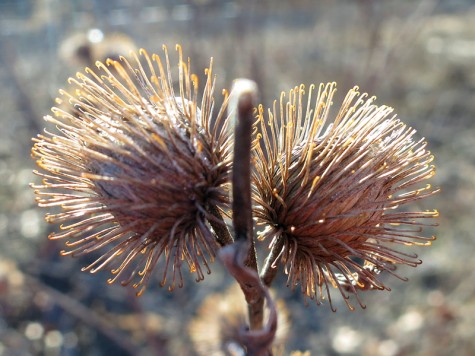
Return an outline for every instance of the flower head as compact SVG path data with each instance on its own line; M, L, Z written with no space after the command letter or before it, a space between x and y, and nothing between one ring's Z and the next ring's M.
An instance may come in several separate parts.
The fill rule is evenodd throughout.
M284 262L289 284L293 287L300 283L302 293L320 303L327 296L331 303L330 286L338 288L351 309L347 292L356 292L362 289L389 289L376 276L381 270L394 274L396 264L415 266L421 263L415 255L399 251L397 246L428 245L433 238L420 235L426 219L438 216L436 211L412 211L407 205L436 192L425 181L434 175L433 159L423 140L414 141L415 130L408 127L392 115L392 108L374 105L374 99L359 94L356 88L349 91L333 122L326 126L335 89L335 84L320 85L315 99L312 85L306 99L303 85L291 90L287 98L282 93L278 109L274 106L265 118L263 107L258 108L258 131L254 146L255 159L254 184L254 215L258 224L266 226L259 238L271 240L271 247Z
M228 205L228 179L231 161L230 152L231 139L225 128L224 115L227 97L217 117L213 120L213 97L214 81L210 67L206 70L207 78L200 106L198 102L198 77L190 73L190 62L184 63L179 45L178 77L179 93L175 94L168 55L164 46L165 64L158 55L149 56L144 50L131 54L132 60L97 62L98 73L88 68L69 80L74 89L70 92L60 91L66 100L58 99L59 104L69 103L66 109L52 108L55 118L48 116L46 120L56 125L58 131L38 136L32 152L42 170L35 172L44 179L41 185L34 185L39 206L54 210L46 215L46 221L60 225L62 231L51 234L50 239L65 239L67 249L61 254L79 256L99 251L97 260L83 269L93 272L109 267L114 276L109 283L121 278L123 285L135 280L134 287L142 293L157 264L161 265L162 285L166 283L167 276L173 268L170 289L183 282L181 268L184 261L198 281L204 278L203 267L209 273L208 263L215 257L216 240L209 226L210 209L220 209Z

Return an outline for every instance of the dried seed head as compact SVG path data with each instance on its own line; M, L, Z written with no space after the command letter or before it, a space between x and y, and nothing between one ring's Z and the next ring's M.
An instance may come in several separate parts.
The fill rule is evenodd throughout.
M231 144L224 115L227 97L216 118L212 121L214 100L213 96L214 82L210 65L200 107L198 107L198 78L190 73L190 64L182 61L181 47L177 46L179 55L179 93L175 96L167 50L164 46L166 66L158 55L149 56L143 49L139 54L131 53L133 60L97 62L98 74L89 69L69 80L74 89L71 93L61 92L69 103L69 110L53 108L55 118L47 116L46 120L56 125L59 131L38 136L32 152L42 170L36 173L44 179L41 185L34 185L39 206L55 210L46 216L47 221L61 225L61 232L51 234L50 239L66 239L67 250L61 254L79 256L97 251L101 253L97 260L83 269L93 272L109 267L114 276L109 283L121 278L123 285L135 280L134 287L142 293L156 265L160 264L163 286L170 268L174 270L170 288L183 283L181 268L184 261L199 281L204 278L203 267L209 273L208 262L214 259L216 247L215 237L210 230L208 220L214 218L207 211L227 207Z
M136 50L137 48L133 40L123 33L103 33L100 29L94 28L86 32L77 32L66 38L61 44L58 51L58 55L63 61L69 65L73 65L82 67L87 66L93 66L96 60L105 61L109 58L119 60L120 56Z
M334 84L320 85L316 99L313 103L314 86L310 87L305 107L303 86L291 90L287 100L281 95L279 109L273 108L265 119L263 109L259 108L257 137L254 143L255 169L253 177L255 206L254 213L257 223L266 226L259 238L271 240L271 247L285 265L289 285L293 287L300 283L302 293L320 303L327 296L331 303L330 286L338 288L351 310L347 292L355 293L360 305L364 307L356 294L357 290L376 289L388 289L376 276L381 270L394 274L396 264L415 266L421 263L416 254L407 254L397 250L397 245L429 245L433 237L420 236L428 218L437 217L437 211L412 212L407 205L435 193L430 185L419 186L434 175L433 159L424 141L413 141L414 131L392 116L392 108L373 105L374 99L359 94L356 87L348 93L334 121L324 130L335 90Z

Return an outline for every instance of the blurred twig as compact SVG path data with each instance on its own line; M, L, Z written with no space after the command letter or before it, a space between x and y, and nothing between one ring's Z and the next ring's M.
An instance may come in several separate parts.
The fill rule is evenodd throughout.
M106 336L123 350L133 356L139 348L138 345L134 344L126 335L119 331L117 329L114 325L105 319L99 316L90 309L74 299L46 285L33 276L25 274L25 277L32 288L37 290L46 292L54 301L58 305L71 315L93 328L97 330Z

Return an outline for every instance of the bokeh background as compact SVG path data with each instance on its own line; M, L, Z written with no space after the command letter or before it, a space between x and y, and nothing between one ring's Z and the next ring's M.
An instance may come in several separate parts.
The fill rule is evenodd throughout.
M283 355L295 350L309 350L315 355L472 355L475 349L475 188L475 2L468 0L317 0L263 0L259 1L229 0L0 0L0 355L195 355L197 349L191 339L188 326L208 294L223 292L232 283L219 264L215 264L211 275L198 285L191 281L171 294L154 282L142 298L136 298L132 289L104 283L108 273L90 274L79 271L88 259L59 258L61 244L46 239L51 228L43 220L43 212L36 207L29 182L39 182L32 172L35 164L30 157L31 139L45 127L42 118L53 104L59 88L65 87L67 78L96 60L128 52L129 48L145 48L150 52L162 53L162 44L166 44L175 60L175 43L181 43L186 56L191 56L193 70L200 74L213 56L218 90L229 87L235 77L247 77L258 81L262 103L268 107L280 93L297 85L336 81L339 89L335 104L353 86L378 97L377 103L395 107L399 117L427 139L438 168L434 182L442 191L418 208L440 210L439 228L426 232L439 237L432 247L416 250L425 263L415 269L401 268L400 273L411 280L405 283L393 278L385 280L393 290L389 292L369 292L362 295L368 308L351 312L336 298L337 313L332 313L328 305L304 305L302 297L285 286L285 275L276 280L276 294L285 302L289 315L287 340Z

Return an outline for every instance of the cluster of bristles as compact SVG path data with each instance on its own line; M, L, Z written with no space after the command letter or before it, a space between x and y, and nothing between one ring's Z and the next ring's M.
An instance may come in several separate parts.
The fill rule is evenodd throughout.
M202 91L198 84L198 76L191 74L190 60L183 62L181 50L178 46L178 84L173 81L166 47L164 61L157 55L150 56L143 50L119 61L97 62L98 73L88 68L69 81L73 89L60 92L63 96L46 120L56 125L57 131L38 136L32 152L41 170L35 173L42 177L42 183L34 186L39 206L53 210L46 218L50 223L61 224L61 231L51 234L50 239L66 239L64 255L78 256L99 252L96 261L83 269L93 272L108 268L112 273L111 283L118 279L124 284L132 283L140 295L154 273L161 275L161 284L170 288L183 283L182 270L183 265L200 280L210 271L209 266L220 247L233 242L226 223L231 215L229 194L234 145L231 127L232 112L227 113L228 96L226 91L220 108L215 108L214 91L215 82L211 66L205 70L206 82ZM432 224L427 219L437 216L437 211L413 211L404 206L436 192L424 182L434 175L432 157L423 140L413 140L414 131L392 116L392 108L374 105L374 99L350 90L336 115L330 121L330 113L335 87L334 83L310 88L307 93L302 85L284 93L266 113L262 107L256 108L252 172L253 215L259 229L259 238L269 241L272 268L284 267L290 287L299 285L303 294L319 302L330 296L330 287L338 288L347 301L349 292L368 289L388 289L377 276L382 270L394 275L395 266L401 264L415 266L420 263L416 256L396 250L397 245L428 245L433 238L421 236L422 227Z

